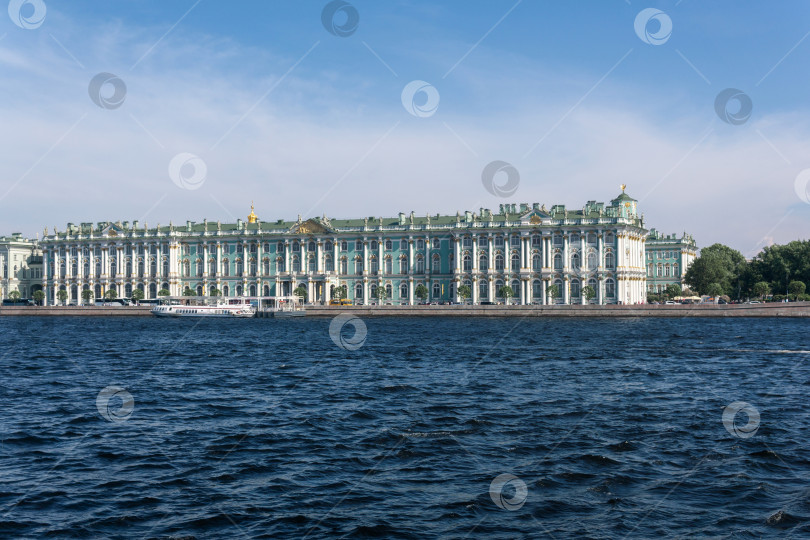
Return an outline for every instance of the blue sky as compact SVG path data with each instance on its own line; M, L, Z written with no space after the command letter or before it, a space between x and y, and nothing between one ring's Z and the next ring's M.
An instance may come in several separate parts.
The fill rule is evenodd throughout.
M321 22L326 1L216 2L212 1L44 2L45 18L34 28L19 28L10 16L0 19L0 143L5 150L0 189L0 231L30 235L71 222L135 219L152 224L206 219L228 221L247 215L252 199L262 220L318 215L356 217L414 211L418 214L496 208L503 202L538 202L579 208L589 199L610 200L623 182L639 201L648 225L666 232L692 232L701 246L723 241L752 257L763 245L807 237L810 213L803 170L810 168L810 113L808 109L810 6L805 2L672 1L506 2L351 1L360 23L345 38L331 34ZM492 195L482 186L481 171L494 159L509 162L521 173L518 191L508 200ZM87 86L97 73L112 73L127 85L121 106L103 108L92 101ZM753 103L750 117L736 125L722 121L714 100L726 88L738 88ZM635 19L645 8L655 8L672 22L672 33L658 45L645 42L634 30ZM430 84L439 97L438 106L419 118L403 107L402 90L415 79ZM168 165L177 154L199 156L205 176L189 190L171 179ZM18 0L24 21L36 19L35 5ZM654 19L643 27L655 36L659 25ZM106 100L113 86L101 87ZM187 163L184 175L198 172ZM415 95L417 109L426 95Z

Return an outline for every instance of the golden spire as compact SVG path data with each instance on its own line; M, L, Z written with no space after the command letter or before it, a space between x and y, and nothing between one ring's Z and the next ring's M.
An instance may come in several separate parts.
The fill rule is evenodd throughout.
M253 201L251 201L251 211L249 215L248 216L248 223L254 223L258 222L258 217L255 215Z
M624 193L626 188L626 184L621 184L620 187L623 193Z

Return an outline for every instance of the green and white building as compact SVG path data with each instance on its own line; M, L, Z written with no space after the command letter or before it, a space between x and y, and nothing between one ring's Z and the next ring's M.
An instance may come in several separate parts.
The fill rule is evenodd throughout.
M262 221L253 213L236 223L192 222L151 227L137 222L69 223L63 231L46 231L40 244L46 272L40 283L50 304L59 290L66 290L69 302L81 303L81 290L90 289L96 298L113 289L119 297L141 288L146 298L155 298L162 288L177 296L188 288L200 295L208 295L215 290L226 296L262 296L287 295L300 286L306 288L308 301L326 302L345 286L348 298L358 303L376 303L378 287L386 288L386 302L411 305L419 301L414 294L419 285L426 286L429 301L461 301L459 286L468 285L473 302L501 302L500 288L507 284L514 292L513 304L582 304L588 302L582 290L589 285L595 293L592 303L644 303L648 287L644 252L647 233L635 200L625 193L621 194L607 204L590 200L580 209L569 209L562 205L502 204L497 212L486 209L446 215L418 215L401 213L394 217L371 217L359 219L337 219L324 216L292 221Z
M43 284L42 263L42 258L37 241L22 237L21 233L14 233L10 236L0 236L0 265L2 269L2 274L0 282L0 290L3 299L8 298L11 291L18 291L21 298L30 298L36 290L41 289Z
M679 237L675 234L666 235L662 234L655 229L651 229L647 237L646 245L647 289L649 293L662 293L669 285L676 284L684 288L683 279L687 270L697 256L697 245L693 237L685 232Z

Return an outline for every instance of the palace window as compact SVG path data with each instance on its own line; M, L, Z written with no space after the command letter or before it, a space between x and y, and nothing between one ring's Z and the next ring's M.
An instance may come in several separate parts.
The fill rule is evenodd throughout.
M270 274L270 260L269 258L265 258L264 257L262 267L263 265L262 272L264 276L269 276Z
M541 256L537 253L535 253L532 257L532 267L533 271L540 271L542 267L541 266Z
M433 297L438 299L441 295L441 287L439 283L434 283L432 287L433 291Z
M285 259L280 256L276 258L276 263L277 273L285 272ZM227 272L225 275L227 276Z
M78 274L78 265L75 259L72 263L71 268L71 276L76 277ZM130 274L131 272L131 262L128 263L129 266L128 270Z
M406 283L402 283L400 286L400 297L404 299L408 297L408 287Z
M333 251L333 245L332 241L329 241L325 242L325 251Z
M432 266L431 271L434 273L440 273L441 269L440 260L440 258L438 254L434 254L432 258Z
M591 232L586 235L588 245L589 244L596 244L597 242L597 236L595 233Z
M607 233L605 239L606 243L611 244L612 244L615 242L615 238L613 233Z
M487 255L483 254L479 256L479 271L484 272L488 271L488 259Z
M608 268L614 268L615 266L615 256L612 252L608 252L605 256L605 266Z
M359 275L362 274L363 270L363 260L361 257L357 257L354 261L355 264L354 269L354 273Z
M408 260L407 256L402 256L399 260L400 265L399 269L399 273L402 274L407 274L408 272Z
M572 279L570 286L571 296L574 297L579 298L581 295L580 287L580 283L579 280L574 279L573 281Z
M190 275L190 264L188 260L184 260L182 264L183 272L183 277L189 277Z
M532 241L532 247L533 247L537 248L541 246L541 237L538 235L533 235L532 238L531 243Z
M393 249L392 245L393 247L392 241L389 239L385 241L385 247L384 245L385 250L391 250Z
M316 242L312 241L311 240L308 244L308 251L313 252L315 252L317 249Z
M495 256L495 270L498 271L503 271L504 269L504 259L503 255L499 254Z
M296 273L301 271L301 267L299 258L295 255L292 260L292 270L295 274Z
M333 259L331 255L327 255L324 259L325 267L325 271L328 272L333 272L334 270L334 266Z
M355 298L358 299L362 299L363 297L363 288L362 283L357 283L355 286Z
M316 260L316 256L313 254L309 256L308 262L308 266L309 272L315 272L317 271Z
M504 243L504 237L499 235L495 237L494 241L494 245L497 247L503 247Z
M587 260L587 264L589 269L593 269L597 268L598 264L597 263L597 256L596 252L592 251L588 254Z
M357 240L355 243L355 251L363 251L363 241L361 240Z
M479 281L479 295L480 299L487 299L488 297L488 285L487 281L483 279Z
M300 252L300 245L298 241L294 241L292 245L292 252L296 253Z
M400 241L400 249L403 250L407 250L408 248L408 241L406 238L402 238Z
M256 277L257 273L257 262L254 258L249 261L250 276L252 277Z
M678 268L678 264L674 264L673 266L672 264L672 275L676 277L679 277Z
M393 264L392 259L390 256L385 259L385 273L388 274L392 274L393 272Z
M376 257L371 257L370 262L370 273L373 275L377 275L379 272L379 263Z
M340 245L340 250L344 252L348 251L348 244L346 241L342 241Z
M181 245L181 251L182 255L186 256L189 255L189 245L184 243L182 244Z
M250 246L250 250L249 248L250 253L254 254L257 253L258 247L256 243L251 243Z
M372 240L371 243L370 249L375 251L378 250L379 246L378 242L376 240Z
M229 261L226 257L222 262L222 273L224 277L229 277L230 275L230 266Z
M214 276L216 275L216 260L214 259L210 259L209 262L209 275L213 277Z
M553 237L553 244L556 245L562 245L563 241L563 239L562 235L558 234L555 234Z
M168 277L169 275L170 266L169 262L167 258L164 258L163 263L163 277ZM152 263L153 269L154 267L153 277L156 272L157 262L153 260Z
M669 277L670 275L670 266L668 263L664 268L664 275L665 277Z
M284 242L278 242L277 245L277 252L279 253L283 253L284 251Z
M468 236L464 236L462 242L464 248L471 248L472 246L472 239Z
M659 263L657 266L657 277L662 277L662 264Z
M343 276L344 275L348 274L348 262L347 258L343 257L340 261L340 272Z
M200 259L195 260L196 274L197 277L201 277L203 274L203 267L202 260Z
M572 269L577 270L580 268L580 257L578 253L573 253L571 256L571 265Z
M472 262L471 257L469 254L465 254L463 258L463 271L468 272L472 271Z
M222 289L222 294L224 297L228 297L229 295L229 289L228 285L224 285Z
M418 274L423 274L425 271L424 259L420 256L416 257L416 262L415 267L416 265L415 272Z
M244 275L244 263L241 259L237 259L236 264L236 276L239 277L243 277Z
M555 270L560 270L563 268L562 263L562 258L561 254L558 253L554 255L553 261L553 265Z
M386 296L387 298L391 298L392 296L392 285L390 284L386 284L385 288L386 292Z
M441 247L441 240L438 238L434 238L432 241L433 248L436 249L440 249Z
M420 239L418 239L417 242L417 250L424 250L424 240Z
M377 298L377 291L378 287L376 283L372 283L370 286L370 298L373 299Z
M615 288L615 283L613 279L609 278L605 281L605 288L606 296L610 298L614 298L616 293Z
M517 272L515 271L519 271L520 267L520 257L518 253L514 252L511 257L511 270Z

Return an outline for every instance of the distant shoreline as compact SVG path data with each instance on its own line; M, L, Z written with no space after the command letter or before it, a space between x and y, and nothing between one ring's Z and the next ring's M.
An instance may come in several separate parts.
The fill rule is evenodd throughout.
M787 303L718 305L712 304L682 305L517 305L510 306L490 305L366 306L306 306L306 316L331 317L343 312L366 317L388 316L418 316L441 317L469 316L478 317L677 317L778 317L797 318L810 317L810 302L793 302ZM151 316L151 306L129 306L125 307L93 306L0 306L0 316L95 316L110 317L133 316Z

